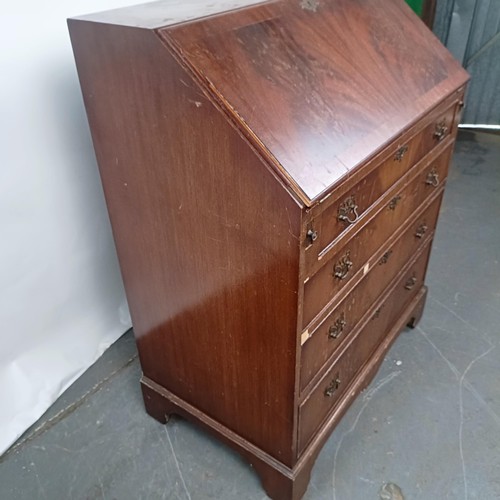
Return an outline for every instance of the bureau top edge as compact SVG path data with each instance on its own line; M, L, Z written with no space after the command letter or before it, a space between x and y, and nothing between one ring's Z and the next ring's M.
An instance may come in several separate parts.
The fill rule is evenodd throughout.
M104 11L83 15L72 16L70 19L74 20L85 21L154 30L192 21L263 3L269 2L271 0L214 0L210 2L203 0L159 0L151 2L143 3Z

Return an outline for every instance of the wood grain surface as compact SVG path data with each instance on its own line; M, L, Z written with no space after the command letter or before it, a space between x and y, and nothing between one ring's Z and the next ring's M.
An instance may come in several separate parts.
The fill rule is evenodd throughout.
M184 25L159 30L160 36L170 43L233 114L235 118L273 159L276 167L294 188L304 203L310 204L340 178L371 156L438 103L449 92L464 84L468 75L402 0L321 0L315 10L303 8L304 2L282 0Z
M110 27L102 24L71 22L71 34L94 141L144 374L288 465L292 463L299 259L300 209L244 141L165 50L153 32L130 28Z

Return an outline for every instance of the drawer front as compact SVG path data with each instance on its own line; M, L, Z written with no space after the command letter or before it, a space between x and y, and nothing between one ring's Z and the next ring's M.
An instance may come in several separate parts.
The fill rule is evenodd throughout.
M352 238L348 242L331 252L331 256L317 273L305 282L304 289L303 312L303 327L305 328L344 286L358 273L366 274L370 258L418 208L424 200L436 191L446 178L451 150L451 144L436 160L431 162L422 169L414 179L403 188Z
M413 221L397 241L389 247L382 257L356 287L345 297L316 329L302 347L301 352L301 367L300 386L302 392L336 350L349 338L349 334L353 331L366 312L389 285L403 266L407 262L414 256L418 249L432 234L438 217L442 196L439 196L419 215Z
M305 249L305 262L306 272L311 271L317 266L318 259L333 242L346 232L351 230L361 223L365 214L387 190L393 186L413 165L419 161L437 145L448 137L455 127L454 118L456 104L442 110L438 110L431 118L429 123L418 133L407 141L401 144L395 144L384 161L376 168L353 187L308 224Z
M456 106L455 106L445 111L441 112L435 116L430 124L424 128L422 132L416 136L412 142L411 147L408 151L410 165L420 160L432 149L438 144L448 138L454 131L455 124L454 117L456 109Z
M335 408L341 397L348 389L356 374L364 365L381 342L392 325L422 287L430 249L430 243L415 262L403 275L387 298L378 306L350 344L338 358L299 408L299 453L304 450L310 440L329 414Z

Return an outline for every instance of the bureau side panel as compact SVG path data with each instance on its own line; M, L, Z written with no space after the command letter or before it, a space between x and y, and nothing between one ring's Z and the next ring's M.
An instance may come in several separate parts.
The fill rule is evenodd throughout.
M289 466L293 461L293 427L300 219L300 208L211 101L169 54L153 31L70 20L70 32L134 326L144 375Z

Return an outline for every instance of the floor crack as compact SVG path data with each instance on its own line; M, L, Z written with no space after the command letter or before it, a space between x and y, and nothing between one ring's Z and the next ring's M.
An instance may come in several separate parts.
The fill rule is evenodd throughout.
M491 344L489 348L472 360L461 374L454 364L450 362L437 346L432 342L424 330L417 326L417 329L437 353L445 362L456 378L459 384L459 448L464 488L464 499L468 500L468 493L467 470L463 447L464 406L463 405L463 392L464 384L477 398L477 392L470 383L466 381L466 376L475 363L490 353L496 346ZM457 318L462 319L458 315L454 314Z
M173 444L171 440L170 435L168 431L168 426L165 426L165 430L167 435L167 437L174 461L179 475L185 491L189 500L191 500L191 496L188 489L178 461L176 453L174 449Z
M336 469L337 458L345 437L353 432L358 424L359 421L366 408L375 394L387 384L402 373L401 371L395 371L385 377L377 384L366 392L363 397L364 403L350 428L341 435L334 455L332 477L332 488L333 500L336 500L336 489L335 485Z

